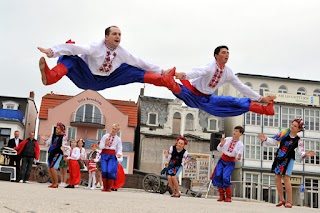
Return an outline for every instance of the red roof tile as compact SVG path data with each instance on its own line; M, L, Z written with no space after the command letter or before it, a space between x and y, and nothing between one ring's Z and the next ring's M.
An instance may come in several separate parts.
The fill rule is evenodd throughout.
M137 104L133 101L129 101L106 99L111 104L124 114L129 116L128 117L128 125L131 126L136 127L137 125L138 113L138 109ZM39 115L39 119L47 119L48 117L48 110L49 108L53 108L66 101L74 97L74 96L63 95L57 94L46 94L46 95L42 97L42 98Z

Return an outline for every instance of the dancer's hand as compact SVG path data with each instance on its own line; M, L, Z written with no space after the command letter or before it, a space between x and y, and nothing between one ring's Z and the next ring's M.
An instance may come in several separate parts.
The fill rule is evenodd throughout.
M240 160L242 159L242 155L240 154L238 154L237 159Z
M225 137L222 137L220 140L220 147L223 147L226 141Z
M47 55L47 57L52 57L52 51L49 49L47 49L39 47L37 48L43 53Z
M168 158L169 152L170 151L166 150L163 152L165 156L165 158Z
M261 141L265 141L267 138L265 134L260 133L259 132L258 137Z
M121 154L117 154L116 156L117 158L121 158L123 156Z
M110 142L110 138L107 138L105 142L105 145L108 146L109 146Z
M312 150L308 150L302 158L304 159L305 158L314 156L317 154Z
M163 70L162 74L166 76L166 75L170 75L168 74L175 68L170 68L172 69Z
M276 100L276 96L264 96L266 97L262 97L261 102L266 103L270 103L274 101L275 98Z
M176 78L179 79L185 79L186 74L183 72L176 72L175 75Z

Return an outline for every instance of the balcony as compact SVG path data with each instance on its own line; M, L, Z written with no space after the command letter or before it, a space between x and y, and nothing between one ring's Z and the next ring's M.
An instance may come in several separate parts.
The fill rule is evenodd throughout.
M4 109L0 109L0 119L16 121L20 121L22 124L23 120L23 116L24 117L21 111L19 110Z
M106 119L104 115L100 114L82 114L80 115L75 112L71 114L70 123L72 126L85 127L90 127L94 128L103 129L105 128Z

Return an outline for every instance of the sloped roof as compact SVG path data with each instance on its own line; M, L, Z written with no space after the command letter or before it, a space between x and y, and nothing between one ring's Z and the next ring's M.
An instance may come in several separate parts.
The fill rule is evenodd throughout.
M42 99L40 108L39 119L48 119L48 110L49 108L53 108L70 99L74 97L74 96L65 95L49 93L42 97ZM128 117L128 125L131 126L136 127L137 125L138 108L136 103L133 101L114 100L110 99L105 99L124 114L129 116Z

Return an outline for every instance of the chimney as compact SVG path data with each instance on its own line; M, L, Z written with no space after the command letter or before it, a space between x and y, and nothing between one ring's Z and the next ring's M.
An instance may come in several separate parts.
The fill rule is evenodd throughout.
M30 91L29 97L30 99L34 99L35 93L34 95L34 91Z
M144 96L144 88L140 88L140 96Z

